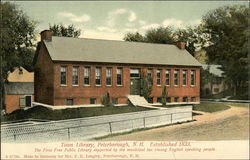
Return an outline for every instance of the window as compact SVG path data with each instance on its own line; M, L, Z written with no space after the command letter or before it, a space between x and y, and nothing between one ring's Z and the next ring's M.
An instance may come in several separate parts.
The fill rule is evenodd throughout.
M73 66L72 75L72 84L74 85L78 85L78 67L77 66Z
M117 68L117 85L122 85L122 68Z
M171 97L167 97L166 100L167 103L170 103L171 101Z
M96 86L97 85L101 85L101 67L96 67L95 78L96 76L95 81Z
M66 105L73 105L73 99L67 99L66 101Z
M179 71L180 70L176 69L174 71L174 85L177 86L179 85Z
M61 71L60 84L62 85L66 85L66 75L67 67L65 66L61 66L60 73Z
M190 73L191 77L191 86L195 86L195 70L191 70L191 75Z
M161 85L161 70L159 68L157 71L157 85Z
M26 106L25 97L26 96L20 96L19 99L19 104L20 108L22 108Z
M169 86L170 86L170 69L166 69L166 85Z
M111 84L112 86L112 69L113 68L110 67L106 68L106 85L110 86Z
M157 102L160 103L162 102L162 97L157 97Z
M182 99L183 102L188 102L188 97L183 97L183 101Z
M178 102L179 98L180 97L174 97L174 102Z
M96 104L96 98L90 98L90 104Z
M112 104L118 104L118 98L112 98Z
M183 78L183 84L181 85L186 86L187 84L187 70L183 70L182 74Z
M195 102L195 97L191 97L191 102Z
M90 85L90 80L89 82L90 76L90 67L84 67L84 85Z
M219 88L214 88L214 92L217 93L219 92Z
M153 97L148 97L147 99L148 103L153 103Z
M152 77L152 69L148 69L147 72L147 81L149 85L152 85L153 84Z

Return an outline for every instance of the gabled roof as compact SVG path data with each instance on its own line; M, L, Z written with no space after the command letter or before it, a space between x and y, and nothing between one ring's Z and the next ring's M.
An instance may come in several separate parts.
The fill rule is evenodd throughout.
M7 77L8 82L34 82L34 72L28 72L25 68L21 67L18 68L18 67L12 72L8 73L8 79Z
M80 38L58 37L53 36L51 41L43 40L51 57L52 61L74 61L93 62L116 63L142 64L174 65L197 66L201 66L201 64L191 55L185 50L181 50L174 45L166 44L156 44L148 43L119 41L105 40L90 39Z
M202 68L205 70L209 68L209 73L214 74L214 75L219 77L223 77L223 73L225 73L220 69L221 65L202 65Z
M10 83L5 83L4 85L6 93L9 94L19 94L30 95L34 94L34 83L32 82L8 82Z

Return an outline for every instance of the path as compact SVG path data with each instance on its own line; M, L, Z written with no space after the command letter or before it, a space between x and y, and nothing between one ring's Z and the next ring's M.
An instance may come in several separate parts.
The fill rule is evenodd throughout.
M168 126L144 131L136 132L129 134L122 135L118 136L110 137L103 139L104 141L113 140L135 140L140 141L147 140L145 141L172 140L205 140L203 141L210 140L229 140L248 139L249 129L249 108L241 107L236 107L230 106L230 109L214 113L198 112L203 114L199 115L193 117L198 121L171 126Z

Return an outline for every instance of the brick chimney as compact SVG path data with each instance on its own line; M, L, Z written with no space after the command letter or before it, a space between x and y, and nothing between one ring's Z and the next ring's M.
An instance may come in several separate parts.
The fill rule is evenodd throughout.
M186 44L186 43L182 41L178 41L176 45L177 45L178 48L183 50L184 48L185 50Z
M41 37L41 41L45 40L50 41L52 41L52 32L49 30L45 30L40 33Z

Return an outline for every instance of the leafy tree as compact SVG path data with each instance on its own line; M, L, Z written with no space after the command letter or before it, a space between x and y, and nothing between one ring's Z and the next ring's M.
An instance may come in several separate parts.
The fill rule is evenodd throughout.
M142 80L142 94L145 99L148 100L148 99L151 94L152 90L152 84L151 86L145 77L143 77Z
M145 37L145 41L148 42L152 43L156 43L169 44L174 43L173 32L173 31L171 27L159 27L155 29L151 29L147 31L146 32Z
M166 105L166 104L167 90L165 85L164 88L163 87L161 98L162 98L161 103L162 101L162 105Z
M249 17L249 8L242 6L236 5L238 6L229 6L221 7L212 11L208 12L202 19L203 23L202 22L203 33L206 37L207 41L203 48L206 50L208 58L210 63L219 64L223 66L221 68L228 79L234 85L235 95L237 91L236 89L240 89L245 86L248 79L248 45L249 31L248 27Z
M29 17L27 16L12 3L5 2L0 4L2 10L1 15L2 20L1 21L1 27L2 25L1 34L1 68L3 79L6 79L8 71L13 71L15 67L24 66L27 70L32 70L32 61L35 51L34 49L35 43L34 44L35 36L34 31L36 22L29 19Z
M143 36L138 32L134 33L128 33L124 36L123 40L128 41L140 42L144 42L145 41Z
M49 30L52 31L53 36L57 36L70 37L76 37L76 38L80 36L81 32L81 30L76 28L75 28L73 24L71 25L65 26L61 24L53 24L55 25L50 26L52 25L49 25Z
M7 78L8 72L13 71L15 67L23 66L30 71L34 70L33 69L32 61L35 53L34 44L35 36L34 32L35 30L35 26L36 22L30 19L27 15L17 8L15 4L7 2L0 2L1 14L1 18L0 22L1 26L1 57L0 64L1 70L0 68L1 74L1 94L2 92L3 83ZM1 98L2 100L2 95ZM2 101L1 104L2 106Z

